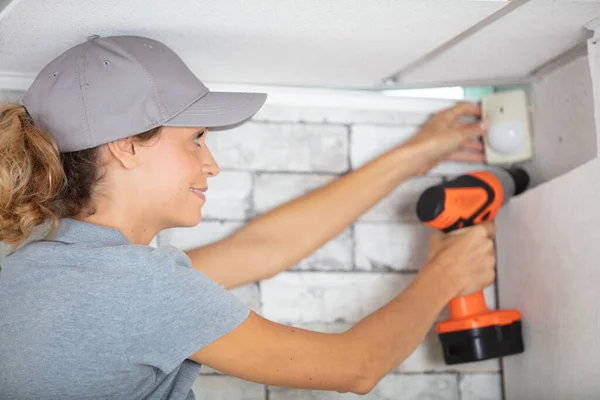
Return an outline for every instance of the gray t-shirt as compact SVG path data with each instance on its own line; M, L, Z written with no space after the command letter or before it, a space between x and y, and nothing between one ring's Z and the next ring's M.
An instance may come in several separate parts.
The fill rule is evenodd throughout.
M250 311L240 300L203 274L191 268L190 259L181 251L172 246L154 247L133 244L118 230L70 219L61 219L58 234L51 240L32 240L1 260L0 281L0 400L23 399L195 399L191 387L199 372L200 365L186 358L235 328L246 319Z

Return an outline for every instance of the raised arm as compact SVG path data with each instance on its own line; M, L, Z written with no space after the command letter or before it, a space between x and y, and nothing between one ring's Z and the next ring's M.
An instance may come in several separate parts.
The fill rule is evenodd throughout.
M469 103L463 103L455 107L438 113L408 142L389 151L354 171L324 186L276 208L258 217L227 238L207 246L187 251L194 267L214 280L228 288L270 277L293 266L336 236L409 177L426 172L443 159L466 161L481 161L483 156L481 143L470 140L481 135L485 131L480 125L461 122L460 117L479 115L479 107Z

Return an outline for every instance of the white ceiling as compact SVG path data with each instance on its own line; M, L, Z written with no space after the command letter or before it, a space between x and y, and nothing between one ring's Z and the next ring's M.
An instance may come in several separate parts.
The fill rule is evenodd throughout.
M501 18L488 24L426 62L420 63L410 70L405 70L399 80L404 83L417 86L430 83L433 77L441 81L483 81L494 74L496 79L502 78L508 80L512 78L526 77L535 72L541 66L586 40L592 33L583 27L596 17L600 16L600 1L570 1L534 0L524 3Z
M0 23L0 71L35 73L52 58L90 35L133 34L148 36L164 42L178 52L202 80L218 82L238 82L242 83L327 86L336 85L371 85L504 6L506 1L465 1L427 0L399 1L377 0L201 0L153 1L141 0L20 0Z
M513 0L512 4L505 0L256 0L179 0L175 1L123 0L14 0L0 15L0 78L8 76L32 77L52 58L91 35L132 34L153 37L173 48L203 81L213 82L318 87L371 87L379 85L384 78L417 62L433 51L436 56L410 70L410 75L402 75L406 83L427 86L427 82L439 82L451 79L503 77L507 74L524 76L535 66L557 55L571 44L581 39L582 21L600 14L600 2L584 1ZM457 36L460 40L440 54L439 48ZM518 38L508 45L507 38ZM528 3L519 8L516 3ZM510 13L499 18L509 8Z

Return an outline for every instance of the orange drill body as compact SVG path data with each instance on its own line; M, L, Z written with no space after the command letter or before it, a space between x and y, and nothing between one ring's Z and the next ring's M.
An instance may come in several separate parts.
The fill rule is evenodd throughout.
M437 331L443 343L446 363L451 364L475 361L521 352L523 348L520 331L521 313L517 310L489 310L485 302L483 290L473 294L452 299L449 304L450 319L437 323ZM421 196L417 205L418 218L427 225L445 232L449 232L494 219L505 202L517 192L524 190L522 181L528 176L521 169L519 172L505 175L511 179L504 181L490 171L480 171L467 174L427 189Z
M487 171L479 171L465 175L443 184L443 206L440 210L438 203L435 217L425 223L434 228L447 232L494 219L504 202L504 191L501 183L495 175ZM439 203L438 198L433 200Z

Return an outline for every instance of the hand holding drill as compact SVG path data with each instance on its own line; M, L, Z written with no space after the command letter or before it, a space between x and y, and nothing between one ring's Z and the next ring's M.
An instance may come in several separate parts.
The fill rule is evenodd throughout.
M495 267L496 259L493 240L495 236L495 226L493 222L487 222L482 224L457 230L447 234L440 231L434 231L430 239L427 268L439 267L441 272L454 284L457 290L455 296L465 296L479 291L492 284L495 279Z

